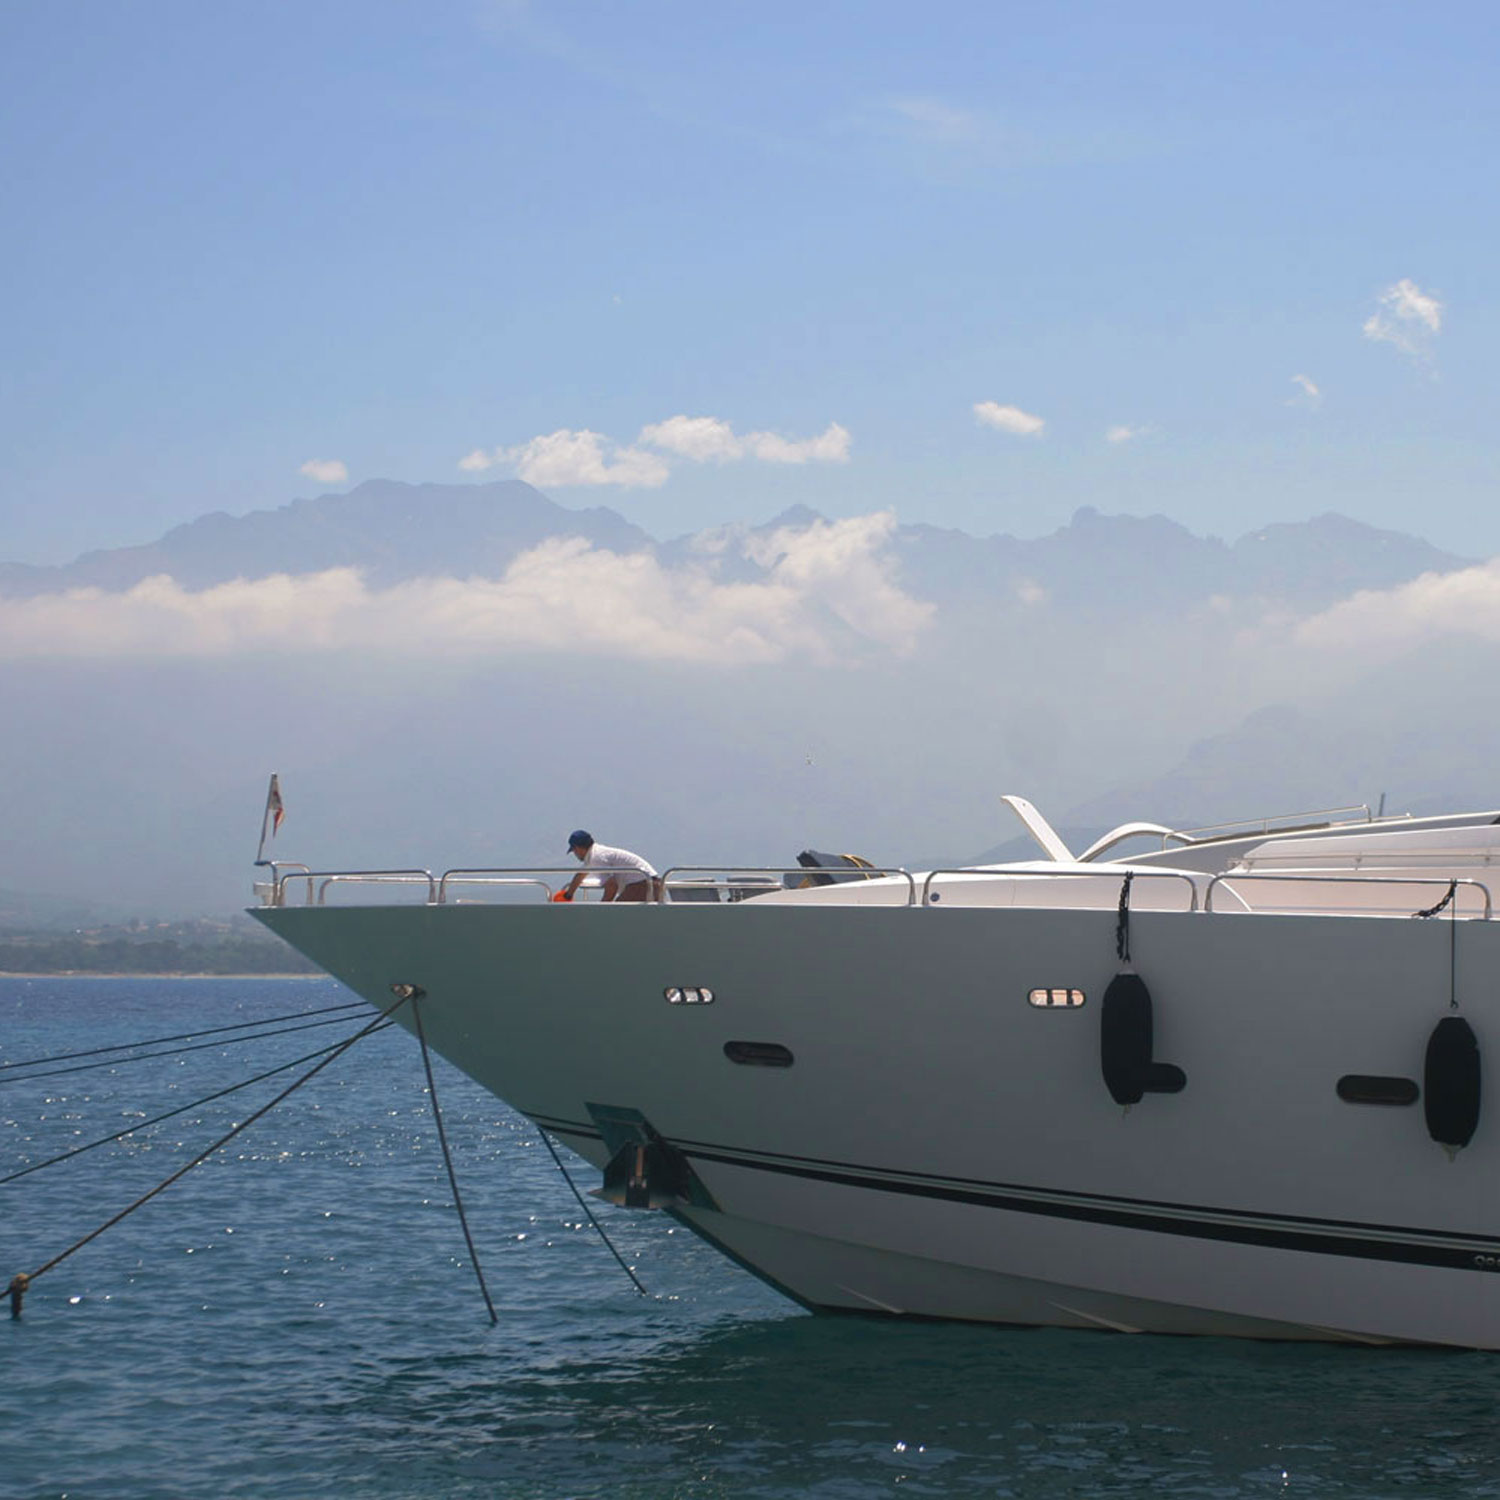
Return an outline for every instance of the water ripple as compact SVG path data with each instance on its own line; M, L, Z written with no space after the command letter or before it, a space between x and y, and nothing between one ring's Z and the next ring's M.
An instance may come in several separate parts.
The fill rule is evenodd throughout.
M9 1496L366 1498L373 1500L725 1497L1009 1496L1352 1497L1362 1500L1500 1496L1500 1363L1484 1355L1004 1330L802 1315L663 1218L610 1211L609 1230L657 1298L640 1300L586 1225L530 1127L448 1068L438 1077L460 1176L502 1324L490 1329L467 1263L409 1037L375 1036L178 1185L40 1280L19 1323L0 1322L0 1491ZM0 980L0 1057L24 1056L332 1003L344 993L327 981ZM254 1106L235 1096L1 1189L0 1272L33 1267L145 1190ZM0 1175L279 1060L272 1044L195 1054L191 1065L101 1071L0 1094Z

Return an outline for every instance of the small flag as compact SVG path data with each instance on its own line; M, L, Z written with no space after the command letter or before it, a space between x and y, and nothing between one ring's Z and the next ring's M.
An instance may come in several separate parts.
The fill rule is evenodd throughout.
M279 782L277 774L271 774L267 800L267 811L271 820L271 835L275 836L285 816L283 804L279 788Z

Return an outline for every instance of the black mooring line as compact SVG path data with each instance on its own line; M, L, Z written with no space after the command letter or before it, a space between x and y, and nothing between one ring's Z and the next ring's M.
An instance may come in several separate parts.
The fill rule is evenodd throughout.
M444 1127L428 1048L421 1018L421 1006L418 997L412 996L412 1011L432 1104L432 1111L455 1203L478 1283L486 1304L492 1326L498 1323L498 1317L488 1291L460 1193Z
M43 1072L30 1072L8 1077L0 1077L0 1087L28 1083L36 1080L106 1068L122 1067L134 1063L178 1055L199 1050L221 1049L247 1042L256 1042L307 1030L345 1023L352 1018L346 1014L329 1019L304 1023L300 1025L279 1027L246 1035L229 1037L151 1052L143 1052L130 1056L100 1059Z
M79 1051L0 1063L0 1071L41 1065L100 1055L110 1052L128 1051L232 1031L276 1024L280 1022L360 1008L364 1002L352 1001L333 1006L263 1018L212 1028L205 1028L186 1033L144 1039L134 1042L115 1044Z
M575 1198L604 1243L631 1281L640 1295L649 1298L649 1294L631 1268L621 1256L600 1222L584 1199L570 1175L566 1170L545 1128L538 1124L541 1137L561 1175L572 1191Z
M362 1038L374 1031L408 999L404 995L365 1026L329 1051L323 1059L295 1080L266 1104L254 1112L190 1161L97 1228L81 1238L27 1276L15 1278L27 1286L160 1193L221 1148L323 1069ZM19 1317L19 1304L13 1301L12 1317Z
M0 1178L0 1185L13 1181L158 1124L322 1056L334 1050L339 1044L332 1044L257 1074L154 1117L137 1123L106 1136L26 1167ZM394 1022L389 1022L375 1031L387 1029Z

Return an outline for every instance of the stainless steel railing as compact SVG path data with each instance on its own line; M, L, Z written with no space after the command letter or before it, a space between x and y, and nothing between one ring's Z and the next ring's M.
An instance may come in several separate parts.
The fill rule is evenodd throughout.
M1309 810L1240 820L1185 830L1173 830L1162 835L1162 848L1166 850L1168 838L1183 843L1211 842L1218 839L1252 836L1257 833L1285 833L1316 830L1333 826L1337 822L1355 824L1375 821L1367 803L1339 807Z
M910 906L916 903L916 877L901 867L847 866L743 867L718 865L714 866L673 866L660 877L661 900L669 900L672 889L694 892L723 892L726 899L737 901L772 892L798 888L786 886L788 876L801 877L804 888L825 888L830 885L857 886L866 881L887 878L903 880L907 885L906 899L899 904ZM832 880L817 880L818 876L831 876ZM704 880L703 877L722 877L722 880ZM695 904L690 898L685 904Z
M362 884L424 886L428 904L436 901L437 882L431 872L423 869L360 871L312 871L304 868L279 877L276 882L274 905L285 906L288 886L293 883L306 883L306 905L325 905L328 887L340 884Z
M1051 869L1040 866L1014 871L966 869L959 867L928 872L921 886L920 905L928 906L939 902L940 892L935 895L932 891L933 881L939 877L963 876L976 881L988 879L1021 880L1027 879L1104 881L1118 890L1129 868L1086 870L1073 868ZM1157 880L1173 880L1185 883L1189 891L1188 912L1195 912L1199 909L1197 880L1188 872L1138 869L1133 871L1136 881Z
M544 871L528 868L495 867L491 868L457 869L446 871L438 881L437 902L446 905L452 885L475 886L487 889L500 888L541 888L545 899L550 899L556 887L543 878L544 874L562 874L571 879L572 872L554 870Z
M810 877L819 873L853 876L834 884L856 884L866 879L905 882L899 906L936 907L963 888L998 882L1057 881L1100 881L1117 888L1127 869L1050 869L1041 864L1024 870L940 868L918 877L901 867L868 868L673 866L655 881L649 904L696 904L696 900L738 902L774 892L787 892L787 876ZM1461 910L1456 896L1453 915L1490 921L1494 915L1494 900L1488 884L1470 877L1372 875L1325 871L1223 872L1210 876L1181 871L1136 868L1135 881L1177 881L1189 890L1185 912L1222 913L1214 897L1226 891L1244 912L1294 914L1313 910L1358 915L1393 915L1390 903L1360 905L1347 899L1348 890L1392 886L1440 891L1450 886L1477 893L1483 903L1479 912ZM485 891L537 892L545 902L580 869L535 867L454 869L437 876L427 869L315 871L303 864L279 863L271 867L273 879L255 887L265 905L287 906L295 891L304 890L306 906L324 906L331 888L361 885L419 890L424 904L454 904L457 890L470 887ZM1312 909L1305 903L1256 907L1235 886L1255 882L1345 888L1346 900ZM609 872L585 872L599 879ZM950 908L964 903L949 899Z
M1375 885L1446 889L1450 886L1476 889L1483 897L1482 919L1488 921L1492 918L1493 904L1490 889L1483 882L1467 877L1410 876L1379 876L1336 873L1324 871L1306 872L1226 872L1216 875L1209 881L1204 897L1204 912L1213 912L1214 891L1222 887L1236 897L1248 912L1256 910L1233 886L1245 882L1292 882L1313 885L1350 885L1359 888ZM1366 914L1390 914L1388 909L1366 908ZM1297 908L1278 908L1280 914L1296 914ZM1359 915L1358 908L1345 906L1338 909ZM1458 916L1456 895L1454 916Z

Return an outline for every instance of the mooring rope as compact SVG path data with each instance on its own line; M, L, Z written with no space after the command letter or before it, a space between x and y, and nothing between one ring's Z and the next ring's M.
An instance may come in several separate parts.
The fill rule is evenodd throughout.
M1449 1009L1458 1010L1456 986L1456 922L1458 909L1456 898L1459 882L1458 878L1451 878L1447 892L1439 902L1429 908L1413 913L1416 919L1432 919L1448 908L1451 917L1448 925L1450 937L1449 944Z
M412 1011L432 1105L432 1111L455 1204L476 1276L487 1307L492 1326L498 1323L498 1318L486 1284L461 1197L444 1126L421 1015L420 997L412 995Z
M0 1063L0 1071L36 1066L94 1056L109 1052L126 1051L255 1027L275 1025L283 1021L299 1020L340 1011L363 1009L363 1001L351 1001L332 1006L261 1018L219 1027L195 1030L187 1033L156 1037L73 1052L52 1054L42 1057Z
M1130 914L1129 907L1130 890L1134 877L1134 871L1129 871L1124 876L1118 904L1116 936L1117 958L1126 965L1130 963L1129 929Z
M268 1102L242 1121L187 1163L105 1222L30 1273L17 1273L7 1289L11 1302L11 1318L19 1318L24 1295L32 1283L159 1194L240 1134L359 1041L375 1030L409 999L409 995L402 995L368 1024L329 1051L327 1055Z
M1418 911L1412 915L1419 919L1428 919L1436 916L1455 902L1459 881L1455 878L1450 880L1448 891L1441 900L1432 907Z
M338 1043L308 1053L147 1120L141 1121L109 1135L42 1161L0 1178L0 1185L13 1181L158 1124L176 1116L234 1093L324 1055ZM395 1022L386 1022L376 1030L388 1029Z
M125 1057L109 1058L44 1072L31 1072L9 1077L0 1077L0 1086L12 1085L99 1069L118 1067L134 1063L193 1052L264 1040L341 1023L350 1019L347 1014L331 1019L272 1029L239 1036L229 1037Z
M640 1295L646 1298L650 1295L618 1251L603 1227L585 1200L562 1162L545 1129L538 1124L540 1135L561 1175L572 1191L574 1196L593 1227L631 1281Z

